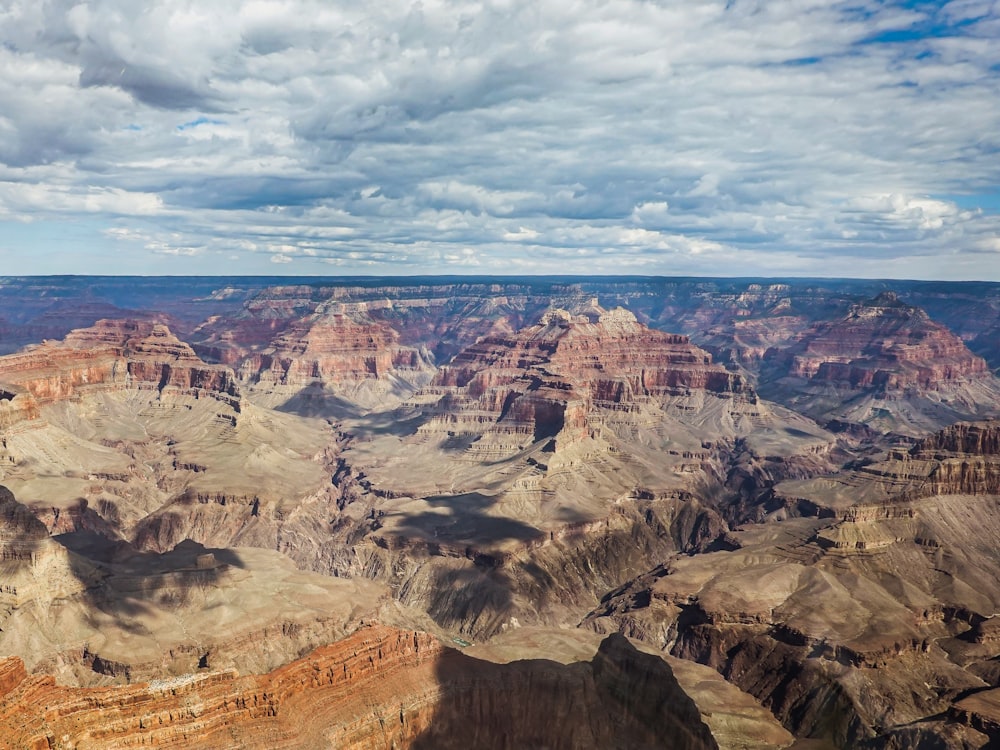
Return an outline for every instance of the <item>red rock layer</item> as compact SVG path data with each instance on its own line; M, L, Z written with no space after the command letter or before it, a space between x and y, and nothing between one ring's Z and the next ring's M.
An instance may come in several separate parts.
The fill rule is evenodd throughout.
M415 348L399 345L399 335L389 326L372 320L364 312L344 310L341 304L333 311L312 316L296 323L275 338L265 350L247 355L239 365L241 377L252 382L264 381L287 385L307 385L313 382L335 383L372 379L383 379L392 375L403 377L431 369L427 355Z
M940 431L921 441L911 449L906 457L916 464L930 467L926 478L917 489L904 493L903 497L950 495L960 494L977 495L1000 494L1000 420L972 423L960 423Z
M654 331L636 322L632 313L620 309L591 316L573 316L562 310L549 311L540 323L509 336L488 336L460 353L450 365L442 369L430 387L444 390L437 420L461 432L477 432L491 426L531 441L558 434L571 438L587 433L587 416L593 407L622 410L635 409L640 402L654 401L701 392L720 398L742 397L754 400L753 391L741 376L712 363L710 355L692 344L686 336Z
M296 341L327 336L323 328L343 328L344 343L339 349L340 363L333 361L339 350L332 347L320 359L320 367L330 366L332 372L353 372L355 377L372 378L370 369L364 361L364 350L351 354L349 343L358 336L332 318L341 315L366 330L361 332L388 346L391 352L410 351L424 361L444 362L483 336L509 333L534 320L549 305L550 293L569 289L545 284L541 291L529 285L467 284L362 287L269 287L244 304L243 310L236 316L210 318L191 336L197 351L211 361L223 362L239 369L240 363L247 362L244 377L253 381L258 375L266 381L281 380L286 369L281 358L295 358ZM423 364L395 361L396 376L412 381L411 366L422 368ZM302 378L302 368L291 368L290 379ZM352 355L358 362L349 361Z
M858 390L896 391L905 389L936 390L951 382L989 377L989 370L985 361L971 353L960 339L947 329L931 320L922 310L902 303L889 291L870 301L856 306L842 320L816 323L785 350L768 350L765 358L775 364L784 374L817 382L826 382Z
M607 639L593 662L565 666L547 661L527 661L503 665L480 661L446 648L429 635L374 625L266 675L241 677L232 672L209 673L123 687L86 689L59 687L50 676L28 676L19 658L0 660L0 748L202 748L206 747L277 748L335 747L344 748L513 748L529 746L634 748L671 747L697 750L717 747L693 703L679 687L669 667L657 657L639 653L619 635Z
M72 332L61 342L49 342L0 358L0 384L0 392L28 394L40 404L74 397L80 390L119 389L129 387L163 389L169 387L188 392L208 392L235 403L239 393L232 371L224 367L204 363L187 344L177 339L164 325L147 321L125 320L102 320L92 327Z
M911 452L915 454L941 451L970 454L978 456L1000 456L1000 422L996 421L973 423L958 423L936 433L920 441Z
M993 420L981 422L960 423L944 429L920 441L907 451L891 450L886 461L862 467L857 475L866 481L884 485L886 502L903 502L925 497L956 495L1000 495L1000 421ZM879 506L857 506L847 511L849 516L864 510L877 511ZM907 510L906 506L893 508L889 508L899 512ZM891 517L883 514L872 517Z

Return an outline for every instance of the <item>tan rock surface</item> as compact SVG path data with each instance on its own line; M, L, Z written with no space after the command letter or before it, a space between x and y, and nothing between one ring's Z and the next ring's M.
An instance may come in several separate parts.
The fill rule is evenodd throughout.
M637 641L633 644L639 649L664 659L669 665L680 685L698 707L703 719L710 729L721 750L774 750L791 746L795 739L776 719L753 698L726 681L713 669L685 660L674 658ZM472 657L504 663L527 658L544 658L566 663L592 659L603 637L581 629L529 628L509 631L485 644L472 646L464 651Z
M994 484L978 479L993 460L993 423L957 426L918 443L909 451L893 451L887 460L837 478L794 483L795 496L821 510L818 517L788 518L780 523L746 526L730 534L739 549L671 560L611 597L588 621L598 631L620 630L687 658L716 667L728 679L757 697L796 733L831 738L840 746L878 746L876 733L893 747L916 747L932 738L979 748L985 724L940 721L957 697L985 686L991 672L988 666L1000 653L988 625L1000 607L995 582L1000 574L994 539L1000 538L1000 509ZM852 492L860 503L849 504Z

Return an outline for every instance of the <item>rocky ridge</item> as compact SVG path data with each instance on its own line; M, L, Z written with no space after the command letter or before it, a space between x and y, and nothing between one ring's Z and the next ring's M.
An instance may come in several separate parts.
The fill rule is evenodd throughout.
M922 742L965 742L970 747L982 747L994 730L952 706L998 683L990 666L1000 653L989 625L1000 605L993 583L1000 570L991 539L1000 531L996 453L999 426L989 422L953 426L906 449L891 450L886 459L834 477L779 483L764 508L784 523L744 526L729 534L736 550L672 560L610 595L587 621L597 631L618 630L668 649L672 654L713 666L725 677L757 697L796 735L829 738L841 747L922 747Z
M193 675L117 688L74 689L57 686L49 676L28 676L17 657L0 661L0 742L4 747L45 748L174 747L300 748L305 746L440 748L480 747L633 748L674 747L693 750L718 748L692 700L681 690L668 665L657 657L639 653L620 637L607 638L592 662L565 665L537 660L498 665L477 660L445 647L429 635L375 625L363 628L344 640L322 648L269 674L241 676L232 671Z
M738 399L750 404L757 402L752 390L741 377L711 363L711 356L693 346L685 336L665 334L640 326L632 314L624 310L601 311L591 316L574 316L566 310L554 309L546 313L539 323L512 336L484 338L458 355L434 380L429 391L443 394L435 409L438 415L420 429L430 432L442 431L475 437L466 450L478 456L502 457L545 438L554 438L556 451L561 442L573 442L588 435L588 418L594 409L637 411L643 403L702 392L711 397Z
M855 305L843 319L816 323L787 346L766 351L760 377L760 393L821 420L839 419L908 434L919 434L964 418L988 416L995 411L1000 384L990 371L985 361L971 353L959 337L929 318L923 310L900 301L892 292L884 292L874 299Z
M375 321L362 309L342 304L330 304L322 307L320 312L293 323L260 351L243 356L237 363L240 381L253 385L266 399L277 387L284 386L294 395L306 388L312 387L367 406L382 405L394 394L408 394L431 378L434 372L433 357L426 349L399 344L399 333L389 326ZM315 393L306 393L301 398L315 397Z
M20 353L0 357L0 382L14 398L26 395L41 405L75 397L82 392L123 389L131 387L196 395L204 393L234 405L238 405L240 393L233 372L227 368L208 364L200 360L190 346L177 339L165 325L144 320L100 320L95 326L70 333L62 342L48 342L28 348Z

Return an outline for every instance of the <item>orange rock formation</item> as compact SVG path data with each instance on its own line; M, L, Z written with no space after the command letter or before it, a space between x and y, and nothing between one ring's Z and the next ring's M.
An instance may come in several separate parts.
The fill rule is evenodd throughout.
M198 674L123 687L82 689L57 686L51 677L27 675L19 658L0 660L0 747L39 750L54 748L269 748L512 748L531 746L558 748L657 748L665 746L695 750L718 747L690 698L681 690L668 665L657 657L638 652L619 635L607 639L592 662L567 665L538 660L499 664L474 659L442 645L430 635L375 625L363 628L347 638L268 674L240 676L233 671Z

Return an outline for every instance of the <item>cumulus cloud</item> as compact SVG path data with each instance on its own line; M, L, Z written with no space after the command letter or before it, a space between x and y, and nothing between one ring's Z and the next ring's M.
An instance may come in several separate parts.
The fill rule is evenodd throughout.
M999 277L997 195L1000 190L1000 16L995 3L973 0L932 3L820 0L610 1L438 0L361 4L320 0L160 0L139 4L116 0L10 0L0 6L0 220L38 226L83 218L104 223L104 240L132 254L174 258L179 273L220 273L246 268L322 274L332 264L345 273L496 272L825 274ZM36 272L98 272L81 249L79 268L36 268Z

